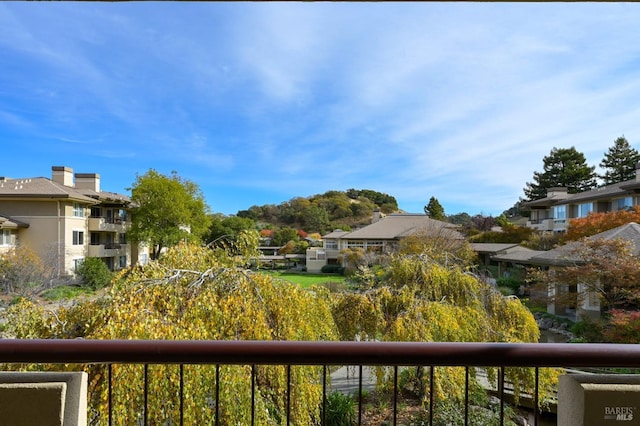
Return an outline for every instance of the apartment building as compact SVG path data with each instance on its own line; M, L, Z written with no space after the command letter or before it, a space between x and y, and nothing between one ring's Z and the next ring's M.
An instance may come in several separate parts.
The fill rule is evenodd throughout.
M118 270L139 262L146 262L146 252L140 252L136 246L128 241L126 234L131 222L131 201L128 196L100 190L100 175L95 173L74 173L72 168L64 166L52 166L52 178L38 177L14 179L0 176L0 251L21 245L30 247L48 264L57 267L62 275L73 274L78 263L88 256L102 259L111 271Z
M597 213L621 210L640 205L640 162L636 167L636 177L631 180L601 187L591 190L575 194L569 194L566 188L550 188L545 198L524 203L523 208L531 213L527 226L539 231L551 231L562 232L566 230L570 219L586 217L591 212Z

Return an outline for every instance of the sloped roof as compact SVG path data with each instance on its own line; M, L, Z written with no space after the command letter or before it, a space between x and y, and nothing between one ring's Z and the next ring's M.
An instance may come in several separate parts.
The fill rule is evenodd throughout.
M630 243L632 247L632 251L635 256L640 255L640 225L634 222L631 222L626 224L587 238L591 240L601 239L607 241L617 239L621 239ZM535 256L530 259L531 263L542 265L563 265L568 261L571 253L581 242L575 241L548 251L543 252Z
M471 248L476 252L481 253L491 253L496 254L507 250L518 245L517 243L470 243Z
M541 207L565 204L584 202L617 196L624 196L634 193L634 189L637 189L639 185L636 179L626 181L605 186L573 194L568 194L560 197L555 195L523 203L523 207Z
M348 231L344 231L340 229L337 229L321 237L324 239L338 239L345 235L349 233Z
M390 214L371 224L362 228L334 238L338 238L354 240L388 240L402 238L420 231L434 231L439 232L444 229L452 231L458 227L445 222L432 219L424 214Z
M9 229L24 228L28 228L29 224L19 221L8 216L4 216L0 215L0 229Z
M131 202L130 198L125 195L104 191L98 192L88 189L78 189L60 184L50 179L42 177L37 177L33 178L7 179L0 180L0 199L5 198L63 198L94 204L101 202L113 202L126 204Z
M516 245L491 257L492 260L519 263L530 263L531 259L532 258L540 254L544 253L543 251L535 250L525 247L518 245Z
M39 177L35 178L15 179L6 179L0 182L0 198L63 198L76 200L92 204L97 204L96 200L85 195L73 188L62 185L47 178Z

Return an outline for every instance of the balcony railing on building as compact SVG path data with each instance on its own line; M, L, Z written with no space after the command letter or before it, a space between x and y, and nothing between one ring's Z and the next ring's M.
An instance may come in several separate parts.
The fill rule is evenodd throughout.
M127 404L139 403L137 424L185 424L187 401L191 397L184 383L197 365L211 366L210 375L206 380L198 369L199 378L211 384L208 401L209 424L222 425L220 403L222 392L239 392L225 387L225 381L237 376L226 377L221 367L231 365L245 365L247 395L234 394L238 401L248 401L251 407L245 424L256 424L257 383L261 366L283 366L284 400L281 405L285 408L280 424L291 424L292 407L300 408L292 381L298 366L318 366L318 375L309 378L321 389L322 396L316 424L327 425L327 395L331 388L331 366L355 366L355 395L358 424L363 424L363 366L385 366L391 369L392 376L390 392L391 424L396 425L400 408L399 372L405 367L424 367L428 375L429 395L434 395L434 389L444 377L439 377L437 367L460 367L466 372L465 389L465 405L459 424L470 424L469 387L470 371L487 368L498 368L497 381L489 386L499 399L500 425L504 424L509 388L505 373L509 368L530 367L535 379L534 391L527 395L532 407L539 407L539 372L542 367L572 368L600 368L607 367L633 369L640 368L640 345L592 344L441 343L244 341L28 340L0 339L0 363L7 365L19 364L31 370L36 369L36 364L61 365L67 370L71 364L90 371L89 383L105 380L108 386L102 398L105 403L103 412L93 412L91 417L95 424L123 424L112 401L120 386L128 385L113 378L117 369L139 364L141 371L140 395L126 394ZM157 380L166 380L165 385L175 390L178 406L151 404L154 389L158 390ZM433 424L435 410L432 397L423 405L425 424ZM157 365L171 366L172 372L164 376L157 375ZM538 424L540 410L533 408L531 424Z
M93 216L89 218L89 231L98 232L100 231L105 232L126 232L129 228L131 223L120 217L95 217Z

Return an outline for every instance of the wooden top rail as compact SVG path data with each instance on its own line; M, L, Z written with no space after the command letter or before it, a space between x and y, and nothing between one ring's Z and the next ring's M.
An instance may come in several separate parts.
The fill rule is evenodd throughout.
M42 340L0 339L0 363L137 363L160 364L259 364L324 365L400 365L466 366L581 367L617 367L640 368L640 345L606 344L583 344L541 343L537 344L501 343L459 343L363 342L276 341L114 340Z

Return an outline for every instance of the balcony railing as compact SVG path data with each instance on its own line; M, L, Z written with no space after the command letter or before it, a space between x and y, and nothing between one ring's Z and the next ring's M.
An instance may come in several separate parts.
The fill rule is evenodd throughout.
M470 367L498 367L500 372L497 385L502 425L504 421L505 395L504 369L510 367L533 367L535 371L535 391L532 396L534 408L538 406L538 372L540 367L585 368L623 367L628 368L640 368L640 345L596 344L525 344L491 343L323 342L271 341L174 341L112 340L24 340L0 339L0 363L7 364L85 364L104 364L108 373L108 413L103 415L109 425L113 424L112 395L117 384L112 381L112 367L118 364L144 364L144 406L141 424L149 425L147 372L149 365L162 364L179 365L180 377L178 390L180 399L179 419L171 420L167 424L184 424L183 413L184 390L183 383L184 365L215 365L216 377L212 400L214 404L211 424L219 425L218 395L224 378L219 376L220 365L245 365L251 367L251 424L254 425L255 367L262 365L285 365L287 374L286 417L283 421L289 426L289 409L292 403L291 366L322 366L323 399L320 423L326 425L327 377L328 366L344 365L351 366L394 366L393 411L393 424L396 424L398 409L398 367L419 366L435 367L442 366L457 366L466 368L468 378ZM362 368L359 369L358 420L362 425ZM432 424L433 406L429 401L429 424ZM465 408L464 425L469 424L469 410ZM464 402L468 408L468 379ZM538 425L538 410L534 410L535 415L534 424ZM429 383L432 388L436 379L432 376Z
M106 244L90 244L88 253L90 257L107 257L124 256L128 255L128 244L111 243Z
M89 230L92 231L122 232L125 232L129 227L131 223L118 217L117 218L99 217L91 216L89 219Z

